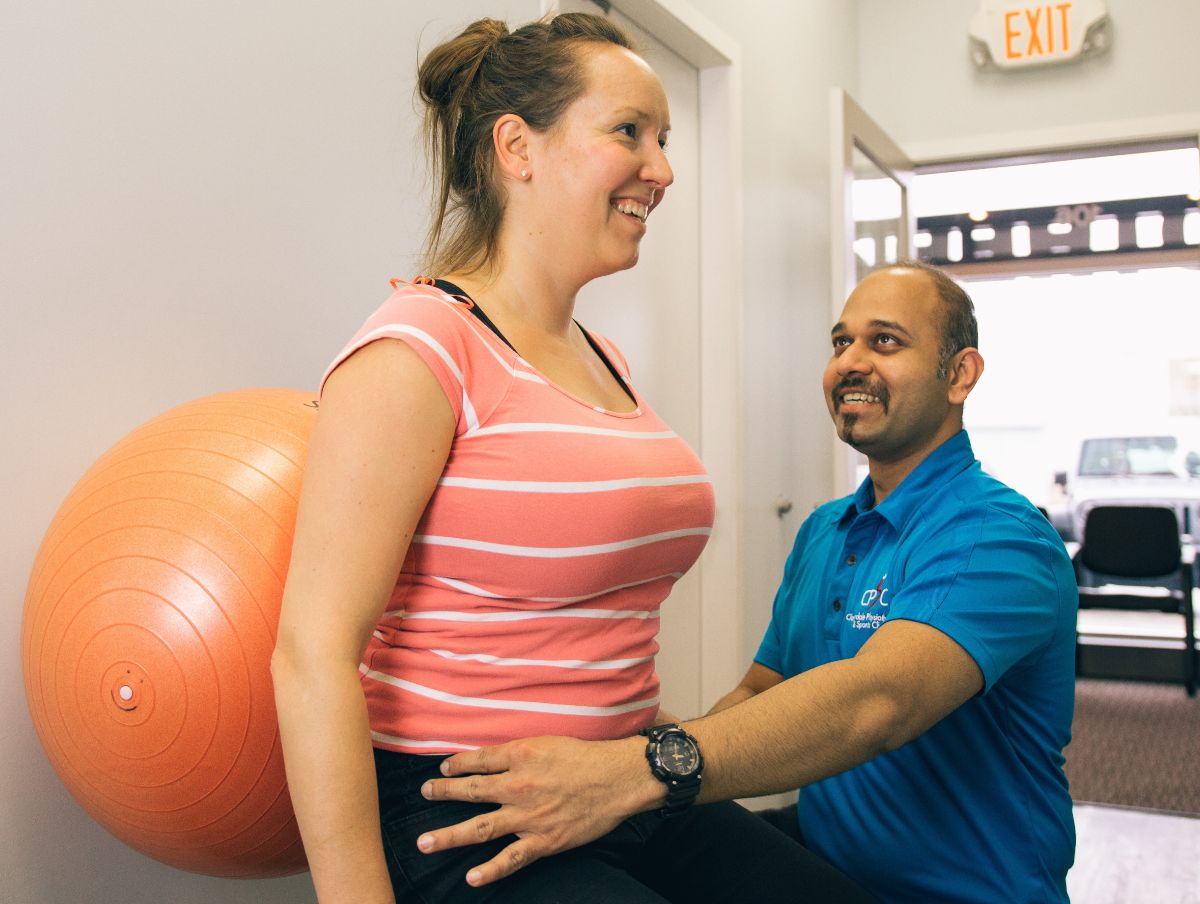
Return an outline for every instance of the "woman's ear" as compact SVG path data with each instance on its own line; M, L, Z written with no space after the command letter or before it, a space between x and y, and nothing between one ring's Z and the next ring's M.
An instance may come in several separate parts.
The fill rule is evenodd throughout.
M497 119L493 127L493 141L497 166L503 176L518 181L527 181L532 175L529 144L530 128L523 118L514 113L506 113Z

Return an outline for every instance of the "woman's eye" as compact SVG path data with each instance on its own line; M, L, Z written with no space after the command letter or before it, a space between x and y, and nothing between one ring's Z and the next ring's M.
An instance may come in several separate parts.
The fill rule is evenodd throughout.
M617 127L616 131L620 132L631 138L636 138L637 132L636 125L632 123L623 123Z

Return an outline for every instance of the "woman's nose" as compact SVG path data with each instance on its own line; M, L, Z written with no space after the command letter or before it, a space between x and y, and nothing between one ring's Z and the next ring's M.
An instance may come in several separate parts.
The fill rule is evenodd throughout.
M655 188L656 198L660 199L662 193L674 182L674 174L663 148L656 144L643 170L642 176L643 180L651 184Z

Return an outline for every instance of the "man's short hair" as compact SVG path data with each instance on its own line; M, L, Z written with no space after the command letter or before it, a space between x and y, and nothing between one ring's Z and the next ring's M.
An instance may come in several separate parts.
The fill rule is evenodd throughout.
M963 288L945 272L927 263L917 260L902 260L895 263L886 264L877 269L899 268L919 271L927 275L933 283L942 307L943 313L939 343L938 379L946 379L951 359L962 349L978 347L978 327L972 300Z

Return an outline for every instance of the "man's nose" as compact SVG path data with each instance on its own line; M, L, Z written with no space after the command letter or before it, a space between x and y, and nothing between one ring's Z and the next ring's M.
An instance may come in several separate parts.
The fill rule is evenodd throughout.
M837 357L837 370L840 375L845 376L858 373L868 373L873 369L868 351L862 343L855 341L846 346Z

